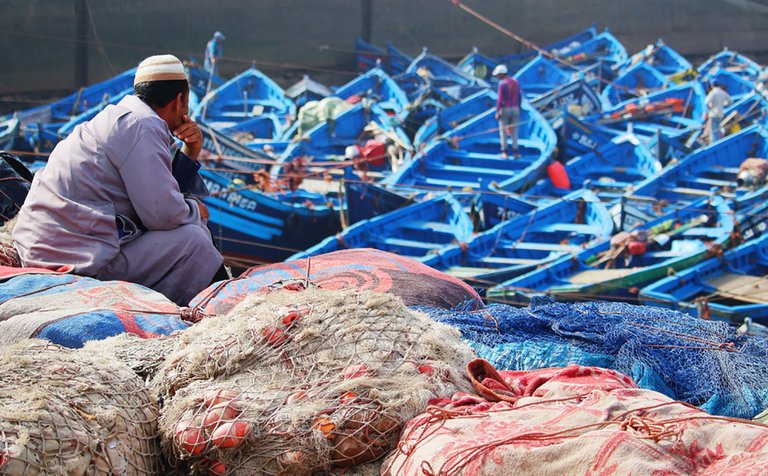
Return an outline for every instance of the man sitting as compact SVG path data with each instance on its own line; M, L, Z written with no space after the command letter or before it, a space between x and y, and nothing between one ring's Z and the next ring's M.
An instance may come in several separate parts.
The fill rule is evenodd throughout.
M180 305L185 305L215 279L226 279L221 256L214 246L206 224L209 213L198 197L181 192L208 194L197 173L197 158L202 147L202 132L188 117L189 87L182 63L172 54L148 57L138 67L134 82L134 95L125 96L118 104L108 106L90 121L80 125L54 149L45 168L37 173L14 230L13 237L23 266L70 270L75 273L104 280L125 280L145 285L162 293ZM184 144L171 158L173 136Z

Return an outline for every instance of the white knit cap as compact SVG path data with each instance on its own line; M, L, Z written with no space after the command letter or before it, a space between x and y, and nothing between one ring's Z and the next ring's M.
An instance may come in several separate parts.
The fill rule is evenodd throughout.
M183 64L178 58L172 55L157 55L146 58L142 61L137 68L134 80L134 85L144 82L154 81L183 80L187 79Z

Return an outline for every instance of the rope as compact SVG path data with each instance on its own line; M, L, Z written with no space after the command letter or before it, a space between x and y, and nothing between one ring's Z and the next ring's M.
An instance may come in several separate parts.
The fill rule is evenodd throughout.
M483 22L495 29L519 42L525 46L536 51L546 57L563 64L579 72L583 72L584 70L577 67L573 64L560 58L548 51L541 48L532 42L505 28L469 7L465 5L459 0L450 0L452 4L463 10Z
M97 51L100 53L108 68L112 75L116 75L117 73L109 58L102 42L100 38L92 12L89 0L85 0L85 4L88 15L90 25L94 35L96 42Z

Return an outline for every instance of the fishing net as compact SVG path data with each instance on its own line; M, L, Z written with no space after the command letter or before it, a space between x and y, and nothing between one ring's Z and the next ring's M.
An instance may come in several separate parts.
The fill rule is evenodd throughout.
M713 414L750 419L768 406L768 339L758 336L742 335L724 322L703 320L675 311L660 308L603 302L570 304L556 303L549 298L535 299L529 308L522 309L504 305L492 305L480 311L467 312L420 308L438 321L456 326L476 352L499 369L522 370L565 366L569 364L591 365L613 369L628 375L641 386L697 406Z
M11 234L16 222L16 218L14 217L0 226L0 266L21 267L20 259L18 253L13 245L13 240Z
M425 409L430 400L471 389L462 369L474 356L455 330L407 309L400 299L384 293L322 290L311 288L299 291L288 290L251 296L225 316L205 319L182 334L177 350L168 356L152 385L164 399L161 421L164 448L194 472L235 475L307 475L336 470L375 461L395 446L403 424Z
M176 339L180 336L180 332L176 332L167 336L148 339L139 337L133 334L127 333L97 341L89 341L84 347L84 351L93 354L101 354L119 361L123 363L131 369L141 378L147 382L151 381L168 354L173 351L177 343Z
M144 475L161 473L162 464L158 434L158 407L155 401L135 374L118 362L67 349L48 343L30 340L0 350L0 372L3 376L0 388L0 475L107 475L111 474Z

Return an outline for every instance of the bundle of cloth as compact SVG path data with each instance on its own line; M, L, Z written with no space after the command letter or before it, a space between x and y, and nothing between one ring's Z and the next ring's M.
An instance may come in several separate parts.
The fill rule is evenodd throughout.
M237 278L214 284L197 295L190 303L191 308L208 315L225 314L252 293L263 293L285 285L305 287L309 284L328 290L352 289L360 291L364 290L392 294L401 298L406 306L429 306L434 308L476 310L484 307L481 298L473 288L457 278L441 272L410 258L379 250L363 248L337 251L314 257L266 265L249 269Z
M429 408L406 425L399 444L382 466L382 475L495 475L524 474L550 475L579 474L751 475L764 473L768 463L768 425L725 417L718 417L650 390L641 389L628 377L612 370L574 365L533 371L497 371L486 361L479 359L468 364L467 370L477 394L455 394L452 398L433 401Z

